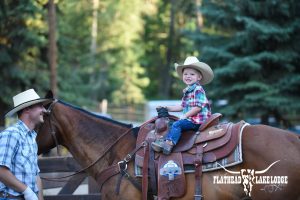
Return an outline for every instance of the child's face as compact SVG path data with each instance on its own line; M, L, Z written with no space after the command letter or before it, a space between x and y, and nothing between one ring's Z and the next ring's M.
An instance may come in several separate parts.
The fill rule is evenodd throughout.
M188 85L191 85L202 79L202 76L200 72L192 68L185 68L183 71L183 76L182 78L184 83Z

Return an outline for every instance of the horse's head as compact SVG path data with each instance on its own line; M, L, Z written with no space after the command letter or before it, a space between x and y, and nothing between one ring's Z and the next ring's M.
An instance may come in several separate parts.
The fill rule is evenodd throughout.
M53 124L52 116L52 111L53 107L56 102L56 100L54 100L54 101L44 106L46 107L47 112L44 116L44 123L39 126L36 131L38 132L37 138L36 139L38 146L38 154L45 153L49 152L52 148L56 147L57 143L54 141L57 140L58 133L57 135L57 129ZM45 97L46 98L53 99L53 95L52 91L49 90Z
M99 152L106 151L109 146L115 143L122 134L131 135L131 134L124 134L130 132L132 125L122 123L106 117L101 116L60 100L54 100L53 102L46 106L47 112L44 117L44 122L37 131L38 133L37 137L38 151L39 154L48 152L52 148L53 148L59 144L67 148L71 154L83 154L81 156L86 159L89 156L98 155ZM135 145L135 137L132 135L132 140ZM54 98L51 94L46 97L49 98ZM82 151L86 148L88 152Z

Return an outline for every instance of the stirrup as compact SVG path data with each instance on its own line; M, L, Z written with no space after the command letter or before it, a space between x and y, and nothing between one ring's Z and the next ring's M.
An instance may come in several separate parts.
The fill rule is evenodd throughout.
M161 152L163 148L164 143L163 139L158 139L153 142L151 144L152 149L157 152Z

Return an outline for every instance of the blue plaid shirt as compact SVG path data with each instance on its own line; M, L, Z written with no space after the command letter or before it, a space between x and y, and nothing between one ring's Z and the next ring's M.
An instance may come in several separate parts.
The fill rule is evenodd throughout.
M18 120L17 123L9 127L0 133L0 166L6 166L16 177L16 178L31 188L34 192L38 192L36 177L40 171L37 162L37 154L38 146L37 148L36 138L37 134L33 129L32 131L20 120ZM20 195L20 193L15 191L7 187L0 181L0 191L6 192L13 195Z
M190 86L186 87L183 91L183 95L182 102L181 106L183 107L183 114L185 114L190 111L193 107L199 107L201 108L200 112L195 115L188 118L188 120L192 121L195 124L201 124L207 120L211 115L211 109L210 104L207 98L204 90L202 86L197 82Z

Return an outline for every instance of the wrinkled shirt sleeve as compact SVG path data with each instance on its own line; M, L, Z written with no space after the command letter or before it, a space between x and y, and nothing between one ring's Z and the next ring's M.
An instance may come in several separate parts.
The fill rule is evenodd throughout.
M12 160L14 156L17 151L18 145L18 140L15 133L16 130L10 129L0 133L0 165L5 166L11 170L12 168Z
M209 104L209 103L206 96L205 92L202 88L198 88L200 89L195 90L193 96L194 96L193 101L190 102L190 106L193 107L198 107L203 108Z

